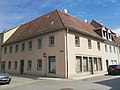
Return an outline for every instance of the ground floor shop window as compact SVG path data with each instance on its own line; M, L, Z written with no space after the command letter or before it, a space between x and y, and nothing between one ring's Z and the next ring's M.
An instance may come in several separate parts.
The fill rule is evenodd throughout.
M92 57L89 57L89 71L93 73L93 68Z
M82 72L82 58L78 56L76 58L76 72Z
M56 73L56 60L55 56L49 56L49 73Z
M100 72L102 69L102 59L100 58L98 58L98 68Z
M88 58L87 57L83 57L83 70L84 72L88 72Z
M75 67L77 73L81 72L85 73L86 72L90 72L90 74L94 74L94 71L102 71L103 67L102 69L102 58L96 57L88 57L80 56L76 56L76 60Z
M94 58L94 70L97 71L98 71L98 67L97 58Z

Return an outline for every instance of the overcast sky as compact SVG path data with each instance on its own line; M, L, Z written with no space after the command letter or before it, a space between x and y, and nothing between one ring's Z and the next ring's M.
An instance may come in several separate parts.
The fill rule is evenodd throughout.
M65 10L63 9L67 9L69 14L78 18L84 21L86 19L87 19L89 23L94 19L95 20L99 22L104 24L104 26L108 27L108 28L113 30L115 32L120 35L120 0L0 0L0 32L10 29L14 27L25 23L41 16L56 9L63 11Z

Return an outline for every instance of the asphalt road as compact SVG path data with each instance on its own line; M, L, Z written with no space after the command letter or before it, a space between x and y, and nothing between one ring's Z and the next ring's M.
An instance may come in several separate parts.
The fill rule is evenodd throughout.
M21 77L14 77L13 81L8 85L2 85L0 86L0 90L120 90L120 76L116 76L102 75L103 76L99 76L92 78L80 80L67 80L61 79L57 80L51 79L40 79L42 80L38 79L25 78ZM19 80L21 81L18 81Z

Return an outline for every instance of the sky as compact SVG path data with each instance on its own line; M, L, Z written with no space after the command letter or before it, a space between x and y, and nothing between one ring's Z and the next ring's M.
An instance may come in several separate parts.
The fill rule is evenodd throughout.
M88 24L89 23L93 20L95 20L100 23L102 24L113 31L117 34L120 35L120 0L0 0L0 32L5 31L22 24L26 23L35 19L45 14L57 9L63 11L65 10L63 9L67 9L69 15L75 16L76 17L83 21L86 19L88 20Z

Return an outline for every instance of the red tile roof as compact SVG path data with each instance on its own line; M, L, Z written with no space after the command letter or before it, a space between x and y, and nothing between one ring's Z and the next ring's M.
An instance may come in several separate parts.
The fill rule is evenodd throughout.
M97 28L95 30L103 28L103 26L106 30L110 30L109 29L101 24L94 20L91 21L93 22L89 23L94 27Z
M62 28L67 27L74 29L78 30L77 31L85 33L100 39L103 39L98 35L94 32L94 30L95 28L91 25L85 22L83 22L80 20L72 16L66 14L58 10L54 10L56 11L51 12L40 17L32 21L27 23L20 26L16 31L3 45L5 45L17 42L22 40L27 39L40 34L48 31L57 30Z

